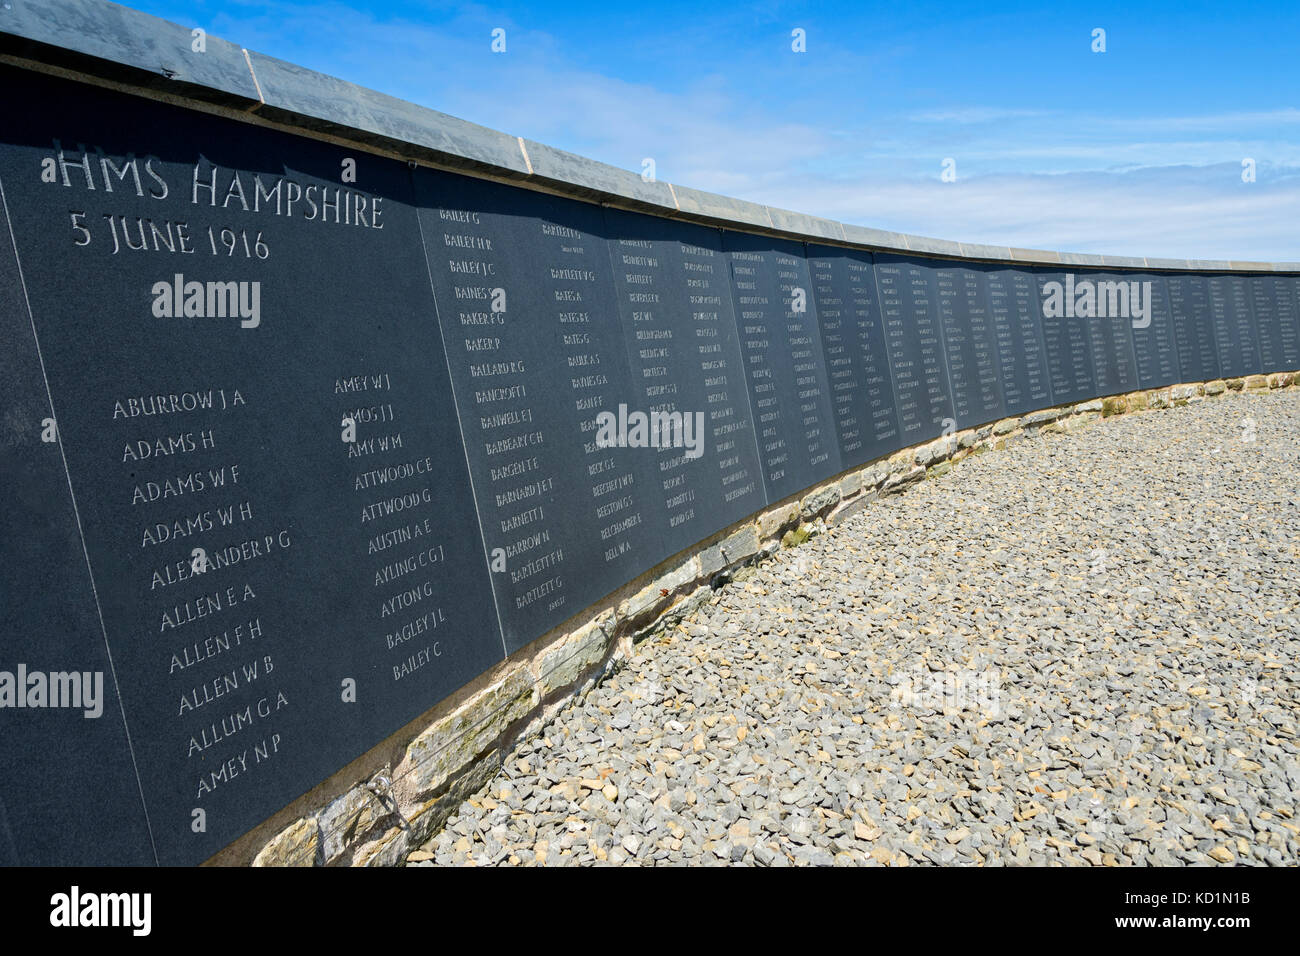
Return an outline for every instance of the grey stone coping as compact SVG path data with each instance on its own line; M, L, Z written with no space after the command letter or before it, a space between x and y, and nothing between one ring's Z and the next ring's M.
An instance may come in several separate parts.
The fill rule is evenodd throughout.
M250 111L287 126L325 134L426 163L539 186L585 200L623 206L714 225L756 229L814 240L827 239L877 250L1006 262L1142 269L1260 272L1300 272L1300 263L1204 261L1107 256L973 244L878 230L757 204L664 182L645 182L639 174L487 128L252 51L207 34L204 53L192 52L192 26L176 24L102 0L5 0L0 6L0 54L169 96Z
M1046 264L1057 264L1061 262L1060 253L1052 251L1025 249L1011 247L1009 250L1013 261L1020 262Z
M960 248L963 256L975 259L1002 261L1010 261L1012 257L1010 248L1006 247L966 243L960 243Z
M3 0L0 4L0 52L137 87L244 110L260 100L241 47L208 34L205 39L206 52L193 52L192 26L181 25L102 0Z
M715 224L736 223L772 229L773 225L766 206L673 184L671 188L677 201L679 211L692 217L710 220Z
M780 230L807 236L838 240L843 240L844 236L841 224L835 221L768 206L767 211L774 227Z
M666 182L645 181L639 173L612 166L531 140L524 140L525 159L535 180L543 180L567 193L598 202L614 197L624 200L622 204L646 208L667 215L677 212L677 205L670 187Z
M257 114L286 124L331 134L415 158L426 157L450 167L489 171L508 178L525 179L530 172L517 138L283 61L249 51L249 62L264 103L256 108Z
M903 234L871 228L853 224L841 223L845 241L858 245L890 250L901 250L906 249L906 240Z
M1101 267L1105 265L1103 257L1099 254L1095 254L1060 252L1059 256L1061 264L1068 265L1078 266Z
M908 234L903 236L906 242L906 249L910 251L927 253L958 258L962 257L961 245L953 241L935 238L918 236Z

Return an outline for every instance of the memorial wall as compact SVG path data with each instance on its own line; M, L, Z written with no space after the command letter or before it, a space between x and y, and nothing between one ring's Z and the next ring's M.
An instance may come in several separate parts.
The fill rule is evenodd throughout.
M657 565L751 515L844 471L945 434L1051 406L1181 382L1300 369L1300 279L1284 273L1077 266L929 255L636 211L413 163L7 63L0 70L8 101L0 134L0 406L5 507L0 545L0 860L6 863L199 863L521 648Z

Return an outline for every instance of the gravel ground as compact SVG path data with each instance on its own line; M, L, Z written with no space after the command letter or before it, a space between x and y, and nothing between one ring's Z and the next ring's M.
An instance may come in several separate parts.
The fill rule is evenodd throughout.
M1077 434L1037 436L961 464L758 566L749 577L727 585L681 627L641 645L635 658L508 757L503 770L411 862L438 864L1065 864L1070 865L1297 864L1300 860L1297 659L1300 655L1300 389L1239 396L1104 421Z

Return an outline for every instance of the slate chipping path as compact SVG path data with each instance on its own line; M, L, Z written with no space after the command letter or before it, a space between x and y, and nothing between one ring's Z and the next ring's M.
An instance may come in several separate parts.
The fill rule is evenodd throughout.
M748 579L727 585L678 629L644 643L630 664L559 715L540 738L511 753L500 773L423 848L437 864L946 864L965 865L1298 864L1300 773L1296 740L1300 641L1300 390L1260 395L1234 395L1175 409L1122 416L1069 435L1040 435L973 458L758 566ZM957 679L921 678L927 672L987 673L997 672L996 699L956 699Z

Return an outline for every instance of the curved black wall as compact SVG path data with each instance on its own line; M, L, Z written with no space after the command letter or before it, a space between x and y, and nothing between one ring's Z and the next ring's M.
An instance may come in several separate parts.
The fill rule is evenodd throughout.
M103 673L104 715L15 705L0 711L0 762L41 783L41 795L8 773L0 793L0 854L7 862L199 862L499 661L660 562L751 514L843 471L945 433L1059 404L1175 383L1300 368L1300 292L1294 275L1076 268L880 252L810 237L805 241L654 216L424 167L6 66L0 79L15 94L0 139L5 222L0 234L4 519L1 671ZM703 414L703 451L600 446L595 416L620 407ZM1082 318L1044 314L1049 282L1151 283L1146 317ZM186 282L257 284L259 309L241 316L186 315ZM356 443L340 440L344 417L356 421ZM196 546L216 565L193 574ZM41 441L45 420L56 420L58 441ZM347 159L356 160L356 182L340 178Z

